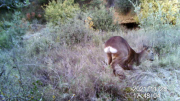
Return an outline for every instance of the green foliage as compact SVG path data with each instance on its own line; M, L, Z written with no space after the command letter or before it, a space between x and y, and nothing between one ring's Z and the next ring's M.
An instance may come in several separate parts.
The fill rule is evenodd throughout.
M11 44L8 40L9 38L8 34L7 36L5 30L3 30L2 32L1 30L0 37L1 35L0 40L0 44L1 48L9 48Z
M99 7L103 2L103 0L92 0L89 5L92 7Z
M76 2L74 3L79 3L82 8L82 10L83 10L89 7L99 7L101 3L102 5L103 1L104 0L73 0Z
M113 20L113 16L114 10L112 9L111 8L108 12L106 9L104 5L100 5L100 8L97 8L96 6L95 10L92 11L92 21L95 28L96 29L98 29L106 31L113 31L117 30L118 27L117 22L115 24Z
M82 13L78 13L75 17L64 24L55 25L52 23L48 23L47 28L41 31L41 35L35 36L37 37L32 37L31 39L26 42L28 52L29 52L31 56L34 56L38 54L44 53L47 51L52 49L60 44L61 45L73 45L82 42L86 42L91 38L91 34L89 29L87 24L86 26L84 22L84 21L86 18L84 14Z
M54 44L54 42L52 38L52 35L48 34L50 33L49 30L44 30L44 32L41 32L45 35L43 36L37 36L32 38L26 42L27 50L30 55L31 56L35 56L39 54L44 53L49 50L51 49Z
M89 30L87 25L85 25L84 20L85 22L85 18L82 13L78 14L72 19L65 24L62 25L61 23L58 27L57 25L55 30L57 34L54 35L53 38L54 36L54 41L59 43L64 44L70 45L75 44L82 42L86 42L90 36L91 36L89 32L91 30Z
M3 23L4 19L6 21L10 21L14 18L11 17L15 14L13 13L15 12L11 11L4 10L2 8L1 12L2 10L2 15L0 15L0 20L2 24L0 24L0 25L4 25Z
M52 0L48 5L47 4L45 9L44 7L45 12L45 16L48 21L53 23L56 24L57 24L58 21L63 24L71 18L73 18L77 10L78 12L79 8L77 4L74 4L74 0L65 0L64 2L61 0L57 0L57 3L56 0Z
M21 19L20 12L15 12L13 16L13 20L11 22L7 21L5 21L1 22L1 23L0 27L1 25L0 33L1 37L0 38L0 46L2 49L5 48L11 48L15 45L19 44L21 40L21 36L24 35L28 27L28 23L26 21L22 20Z
M40 90L41 82L38 81L34 79L34 77L30 74L32 74L34 70L32 70L33 68L36 69L37 67L38 66L34 65L35 63L33 59L29 57L27 57L27 52L25 48L19 47L17 46L10 50L0 50L0 57L1 55L0 62L0 84L0 96L5 99L8 100L13 101L20 100L39 101L41 94L39 91ZM29 66L31 65L28 66L29 63L33 65ZM29 71L30 72L25 72L28 71ZM17 93L18 90L18 95ZM29 62L30 61L32 62ZM28 67L28 70L27 69Z
M179 34L176 30L177 29L173 27L175 26L166 26L166 30L162 30L162 28L161 28L157 30L151 29L154 30L146 33L149 34L151 33L151 37L150 35L151 40L150 40L152 44L153 42L153 46L156 52L159 56L160 59L164 58L162 57L167 57L167 55L171 55L174 54L174 48L175 50L178 46L179 47L180 44L179 39L180 35Z
M0 0L0 9L2 7L6 7L8 9L20 8L26 6L30 4L29 0Z
M175 0L170 0L172 1L166 0L159 1L161 0L158 1L154 0L145 1L147 0L141 0L141 4L137 7L136 6L136 11L138 15L138 18L135 18L136 21L140 23L142 23L146 20L147 20L146 23L148 20L148 25L153 25L157 23L155 22L162 24L167 24L171 23L172 24L176 24L176 21L179 20L179 9L178 5L179 3Z

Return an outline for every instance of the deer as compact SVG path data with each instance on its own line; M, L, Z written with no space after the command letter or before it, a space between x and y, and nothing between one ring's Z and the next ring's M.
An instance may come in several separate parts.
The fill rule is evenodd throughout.
M149 49L151 48L145 45L143 45L143 50L141 52L137 53L133 50L125 39L120 36L114 36L112 37L105 42L104 52L107 54L108 60L108 65L110 65L113 70L114 75L116 76L116 72L115 67L118 63L119 65L119 66L125 70L136 70L133 68L133 64L135 63L137 67L138 66L141 64L142 60L148 60L153 61L154 59L154 54L152 50L153 49Z

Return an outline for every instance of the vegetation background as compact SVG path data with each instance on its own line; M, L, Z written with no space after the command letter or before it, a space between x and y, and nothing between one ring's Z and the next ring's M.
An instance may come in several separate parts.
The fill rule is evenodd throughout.
M180 101L180 63L179 65L180 57L180 27L179 0L115 0L115 6L110 8L109 8L107 0L0 0L0 100L5 101L75 101L83 100L102 101L176 101ZM125 38L133 49L137 52L141 50L143 44L153 47L155 53L155 62L146 61L141 64L136 71L127 71L123 70L118 66L116 65L117 73L123 73L126 75L126 79L122 79L113 75L112 70L107 64L107 60L106 55L103 51L104 42L110 37L117 35ZM121 21L120 21L119 17L129 15L129 14L133 16L133 21L140 26L135 29L129 30L119 25Z

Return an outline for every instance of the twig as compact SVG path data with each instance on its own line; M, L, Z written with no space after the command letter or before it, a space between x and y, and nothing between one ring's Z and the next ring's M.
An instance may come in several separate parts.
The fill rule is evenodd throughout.
M17 68L19 75L20 79L19 77L19 82L21 89L22 87L23 92L24 92L24 88L22 84L22 76L21 72L19 68L19 65L15 56L16 56L15 52L13 50L13 54L12 58L13 56L13 61L15 65L16 69ZM22 94L24 95L24 93Z
M6 4L2 4L1 6L0 4L0 8L4 6L6 6Z
M5 71L4 67L6 63L5 62L2 68L2 72L0 74L0 78L2 76Z
M4 69L0 74L0 78L2 75L5 71Z
M3 101L8 101L12 99L21 99L26 101L30 100L30 99L18 96L14 96L14 97L7 98Z

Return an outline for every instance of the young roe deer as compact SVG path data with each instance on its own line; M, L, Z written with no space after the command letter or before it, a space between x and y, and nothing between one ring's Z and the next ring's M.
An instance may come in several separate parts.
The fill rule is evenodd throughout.
M143 50L141 52L137 53L132 49L125 39L119 36L114 36L112 37L108 40L106 41L104 49L104 52L107 53L108 60L108 64L111 65L111 66L113 70L114 75L116 76L116 74L115 65L119 64L124 70L133 70L133 66L132 68L133 63L136 63L137 67L139 64L140 66L141 60L149 59L147 60L153 61L154 59L154 55L152 50L149 50L149 47L143 45Z

